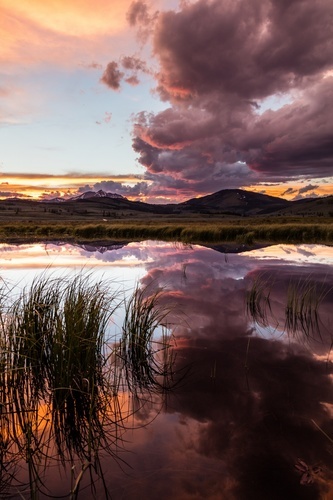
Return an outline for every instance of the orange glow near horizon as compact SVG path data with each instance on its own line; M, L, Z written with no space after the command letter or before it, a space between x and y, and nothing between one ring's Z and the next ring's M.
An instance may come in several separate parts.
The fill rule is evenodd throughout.
M242 189L253 192L265 194L271 196L278 197L286 199L290 201L294 199L299 194L299 190L303 189L305 185L300 183L295 182L295 183L274 184L268 185L254 185L242 187ZM315 184L315 187L303 193L305 196L314 197L319 196L323 197L328 196L333 194L333 183L318 183L318 185L315 180L308 184Z
M97 175L67 175L57 176L41 174L21 174L0 174L0 199L18 195L23 198L28 198L39 199L46 195L50 195L54 194L54 197L65 196L71 196L77 193L80 187L88 185L94 191L94 184L105 181L113 181L127 185L134 185L141 180L139 177L134 175L113 176Z
M99 183L111 181L127 186L133 186L143 180L142 176L133 174L117 175L111 176L100 174L67 174L56 176L57 175L16 173L10 174L2 173L0 176L0 199L17 196L23 199L40 199L54 197L70 197L79 193L79 189L85 186L90 189L95 191L100 188L95 185ZM325 183L314 180L308 183L309 186L313 185L313 189L303 190L307 186L300 182L296 183L270 184L266 185L260 184L248 186L240 186L241 189L287 199L292 201L297 196L313 197L320 196L328 196L333 194L333 182L325 181ZM188 194L186 198L178 193L171 195L167 192L165 196L152 194L148 194L137 196L124 195L129 199L135 200L139 199L144 202L157 204L164 203L178 203L194 197L201 197L212 193L198 193ZM114 191L111 189L103 189L107 191Z

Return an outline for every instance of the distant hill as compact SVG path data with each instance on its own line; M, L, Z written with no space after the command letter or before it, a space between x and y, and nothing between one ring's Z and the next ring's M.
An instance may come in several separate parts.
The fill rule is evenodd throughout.
M236 215L250 215L265 214L289 208L291 202L284 199L239 189L228 189L219 191L210 195L192 199L178 205L187 211L205 213L220 213Z
M183 216L207 215L236 216L288 215L297 216L333 216L333 196L292 201L240 189L225 189L209 195L191 199L179 204L151 204L138 201L132 201L118 194L106 192L102 190L86 192L66 200L59 198L40 201L11 198L0 200L0 219L5 220L12 216L29 220L39 219L68 220L76 219L89 220L116 218L124 218L142 215L146 217L150 215Z
M328 215L333 216L333 195L325 197L310 198L302 199L291 202L287 208L283 210L283 215L298 215L309 216Z

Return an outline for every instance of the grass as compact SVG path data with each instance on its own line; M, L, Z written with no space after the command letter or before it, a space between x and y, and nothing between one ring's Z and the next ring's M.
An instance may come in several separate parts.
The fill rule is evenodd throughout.
M170 350L169 340L167 336L167 318L169 311L160 305L159 300L162 292L157 291L150 295L147 295L147 289L143 290L137 287L134 292L131 298L127 301L125 309L125 317L122 330L121 353L128 386L131 387L132 392L142 391L148 388L154 390L162 391L172 388L171 381L173 360ZM154 335L159 328L162 328L162 334L161 341L154 340ZM157 357L157 353L161 354Z
M7 299L5 286L0 296L1 300L0 322L0 420L2 432L0 442L1 478L2 492L13 483L24 492L29 491L30 498L37 498L40 491L47 491L43 481L43 475L52 460L63 465L81 463L81 470L73 476L70 498L76 498L84 475L88 473L104 481L100 458L101 453L110 455L115 459L119 459L115 450L120 444L119 437L124 429L126 417L122 413L118 400L119 391L131 391L139 397L138 385L145 399L153 391L163 393L171 380L168 375L172 372L172 358L168 356L168 363L160 363L160 352L169 351L169 342L163 335L159 341L152 339L152 334L165 323L167 312L157 305L159 294L136 289L132 298L126 303L126 315L121 344L111 344L105 339L109 321L120 302L107 283L91 281L91 276L82 274L70 279L59 279L43 277L35 281L14 300ZM21 460L26 463L29 477L28 485L20 487L15 478L17 467L21 467ZM110 496L105 486L105 499Z
M317 338L321 338L320 327L320 322L319 307L322 301L328 292L322 286L319 288L316 282L311 279L311 275L305 280L301 280L295 283L291 282L289 285L287 295L287 302L285 310L285 328L288 333L294 333L300 331L307 337Z
M57 239L82 241L102 239L107 240L127 240L156 239L168 241L178 241L190 243L211 243L234 242L241 244L252 244L256 242L315 243L333 243L333 226L332 219L326 218L291 218L273 217L269 218L211 219L157 219L118 220L107 222L99 221L94 223L74 222L31 222L4 223L0 224L0 240L34 240Z
M320 313L319 308L323 300L330 290L323 284L319 286L309 275L306 279L301 279L297 282L293 281L289 283L285 299L284 316L284 331L290 334L297 334L302 333L307 338L321 339L321 334ZM246 295L246 307L248 315L260 326L265 327L270 324L268 316L273 317L271 302L271 293L274 283L270 279L263 275L259 275L253 282ZM278 326L277 320L275 325Z
M246 304L247 314L260 326L266 327L268 324L268 312L271 312L271 305L270 301L271 285L269 282L269 278L265 277L265 275L261 274L256 277L252 284L251 288L247 290L246 299Z

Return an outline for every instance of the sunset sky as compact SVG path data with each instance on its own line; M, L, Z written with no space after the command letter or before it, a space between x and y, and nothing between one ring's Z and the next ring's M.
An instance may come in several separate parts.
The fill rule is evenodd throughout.
M333 193L333 0L68 0L0 0L0 198L12 196L41 198L66 197L91 189L101 189L156 203L182 200L228 188L245 188L292 199Z

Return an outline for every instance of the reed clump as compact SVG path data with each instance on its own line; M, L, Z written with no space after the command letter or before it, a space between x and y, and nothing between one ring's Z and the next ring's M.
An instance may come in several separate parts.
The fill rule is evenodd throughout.
M271 289L272 283L270 283L270 278L263 274L259 274L254 280L251 287L247 292L246 297L246 305L247 313L252 319L254 321L261 326L266 327L268 324L268 313L271 312L271 304L270 299Z
M332 290L323 283L319 284L310 276L297 280L291 280L286 291L285 297L284 314L284 323L283 330L289 334L297 335L301 333L306 338L321 339L321 331L322 327L320 317L320 306L328 293ZM269 276L259 275L254 280L246 295L246 307L248 315L260 326L267 327L274 318L271 303L271 296L274 283ZM277 327L279 323L275 319Z
M172 386L172 368L174 361L170 347L170 340L167 334L168 329L167 318L170 311L160 305L161 292L157 291L150 295L144 290L137 287L125 307L125 317L122 329L121 354L123 360L127 383L131 390L136 393L143 390L169 390ZM161 330L160 340L153 338L157 330Z
M300 331L307 337L320 338L321 336L320 329L320 322L319 307L326 295L330 291L319 285L309 276L306 280L301 280L297 282L291 282L288 287L287 298L287 302L285 310L285 328L287 332L294 333Z
M28 469L30 498L36 498L43 487L42 476L49 461L54 460L63 464L81 462L83 471L88 470L103 479L103 473L99 457L101 453L109 453L114 459L118 459L115 445L119 446L118 439L125 427L125 418L117 402L120 391L131 391L138 396L137 383L147 399L151 391L163 393L169 380L168 375L172 370L171 362L160 365L160 352L170 347L164 336L154 344L150 335L163 324L167 313L157 309L157 295L153 293L150 298L137 288L126 306L126 316L123 328L122 348L107 338L108 326L115 311L121 304L117 293L112 293L109 283L93 282L90 275L81 274L71 279L44 277L37 279L13 300L8 300L5 288L0 295L0 422L2 431L0 443L1 481L3 485L15 482L15 467L22 458ZM82 475L78 475L74 488L77 492ZM146 331L145 346L141 341ZM145 295L144 307L140 298Z

